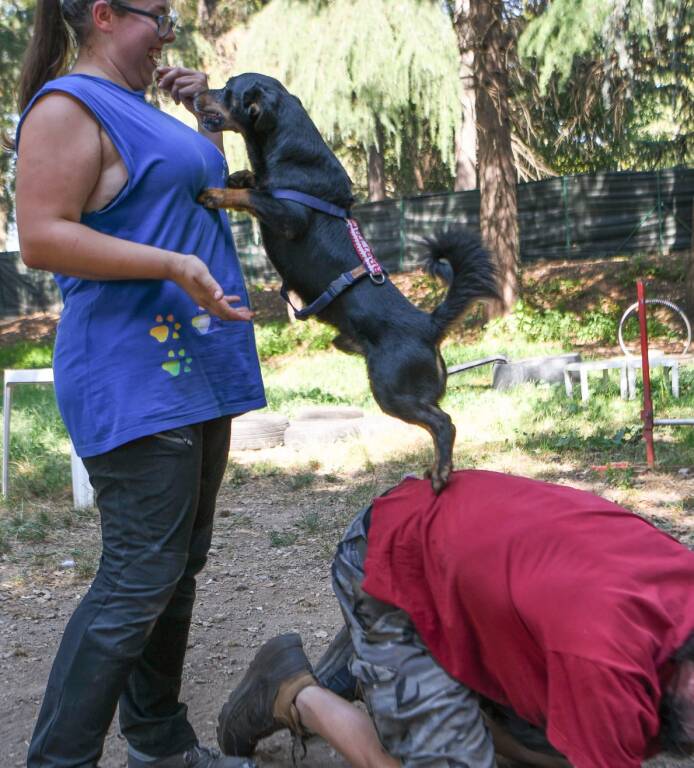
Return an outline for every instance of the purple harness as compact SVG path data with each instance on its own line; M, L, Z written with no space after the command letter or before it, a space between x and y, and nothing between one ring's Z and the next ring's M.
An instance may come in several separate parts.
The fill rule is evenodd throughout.
M368 243L363 236L356 220L350 216L347 210L306 193L289 189L275 189L268 192L273 198L289 200L345 221L354 248L361 262L359 267L343 273L329 284L326 290L314 301L303 309L298 309L291 303L285 282L283 283L280 292L283 298L292 308L297 319L304 320L321 311L339 295L356 282L368 274L374 284L381 285L385 282L386 274L374 255Z

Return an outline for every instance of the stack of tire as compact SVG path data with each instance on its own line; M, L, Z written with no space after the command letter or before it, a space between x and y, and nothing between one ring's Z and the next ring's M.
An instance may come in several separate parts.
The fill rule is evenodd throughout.
M360 427L363 422L363 411L359 408L344 406L319 406L300 409L291 422L283 415L275 412L250 412L232 420L232 450L253 450L278 446L284 444L291 447L299 447L312 442L330 443L360 434Z
M233 450L254 450L278 446L283 444L285 431L289 425L289 421L284 415L274 412L261 413L253 411L232 419L231 438L231 446Z
M292 447L298 447L314 442L331 443L360 434L360 428L364 414L361 408L342 406L317 406L300 409L292 420L284 436L285 445Z

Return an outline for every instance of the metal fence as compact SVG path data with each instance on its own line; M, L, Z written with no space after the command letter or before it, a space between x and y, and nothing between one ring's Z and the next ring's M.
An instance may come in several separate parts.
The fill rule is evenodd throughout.
M650 252L664 253L690 248L694 189L694 169L676 168L650 172L619 172L561 177L518 185L518 211L521 259L527 261L543 258L551 259L594 258ZM479 232L479 190L456 193L444 193L356 205L354 211L378 259L391 272L411 270L421 263L423 238L455 224L461 224ZM0 254L0 318L54 307L59 301L57 288L48 275L24 267L16 253ZM257 223L247 217L232 219L232 230L247 280L253 282L277 280L278 276L264 253Z
M539 259L596 258L647 252L665 253L688 248L691 240L692 202L694 195L694 169L678 168L649 172L620 172L560 177L518 185L518 212L521 260L528 261ZM423 238L454 224L462 224L479 233L479 189L456 193L443 193L358 205L353 209L376 255L390 272L407 271L421 263ZM237 246L248 279L274 279L276 275L263 250L257 224L245 218L231 222Z

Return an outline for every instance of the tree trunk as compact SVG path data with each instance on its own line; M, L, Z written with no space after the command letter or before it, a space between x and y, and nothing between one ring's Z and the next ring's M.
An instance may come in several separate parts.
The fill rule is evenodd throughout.
M519 246L517 212L517 177L511 142L511 126L509 112L509 75L506 63L507 48L511 42L502 20L503 0L470 0L470 20L475 40L475 81L479 176L481 201L480 206L480 220L482 239L486 246L497 259L501 300L489 308L492 316L508 312L517 300L519 291Z
M460 58L459 75L461 87L461 125L456 133L455 142L456 168L454 190L459 191L477 188L477 137L475 103L474 38L470 21L470 0L455 0L453 21L457 39Z
M0 252L6 251L7 239L7 230L9 218L8 213L3 203L0 200Z
M687 265L685 279L685 300L688 317L691 321L694 317L694 201L693 199L691 218L692 225L690 245L687 261Z
M385 179L384 144L383 128L377 120L376 125L376 143L371 145L368 150L368 200L372 202L384 200L386 196Z

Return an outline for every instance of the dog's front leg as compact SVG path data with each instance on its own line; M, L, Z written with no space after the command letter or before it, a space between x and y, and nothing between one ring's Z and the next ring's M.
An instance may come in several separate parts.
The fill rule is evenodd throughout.
M256 215L255 208L252 203L248 188L237 189L233 188L207 188L198 196L197 201L206 207L216 209L222 208L243 211Z
M255 176L251 171L244 169L245 170L240 170L233 173L228 176L226 186L233 189L248 189L255 188L256 184Z
M244 211L258 218L261 223L271 229L281 234L288 239L294 239L300 236L306 231L312 214L311 210L298 203L276 199L264 192L247 188L243 189L224 189L211 188L203 190L196 200L207 208L223 208Z

